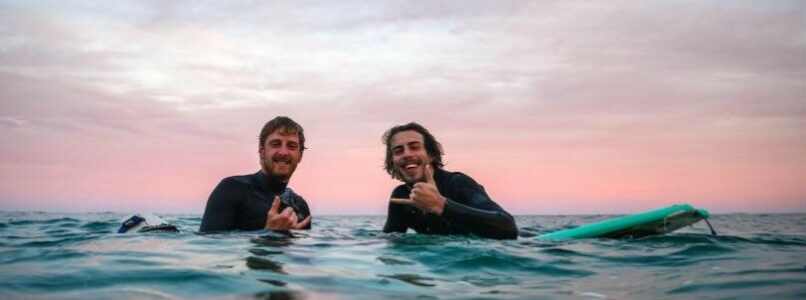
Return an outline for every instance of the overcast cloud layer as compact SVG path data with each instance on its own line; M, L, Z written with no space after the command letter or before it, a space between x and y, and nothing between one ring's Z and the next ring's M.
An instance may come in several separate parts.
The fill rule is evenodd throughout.
M304 126L310 144L291 186L304 195L318 213L384 213L389 193L396 183L382 171L383 147L379 142L383 131L396 124L417 120L432 130L446 148L448 169L466 172L483 184L496 200L515 214L632 212L684 201L720 212L806 212L806 4L801 1L545 1L318 1L304 2L224 1L115 1L0 1L0 174L0 210L96 210L201 212L210 189L223 177L257 171L256 136L263 123L277 115L289 115Z

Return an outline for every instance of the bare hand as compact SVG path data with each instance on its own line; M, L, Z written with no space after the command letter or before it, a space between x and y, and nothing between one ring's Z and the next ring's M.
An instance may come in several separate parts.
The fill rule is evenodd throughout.
M291 207L286 207L283 211L278 213L278 210L281 202L279 196L275 196L268 214L265 228L271 230L281 230L302 229L309 225L311 220L310 215L303 220L299 221L296 214Z
M390 203L412 205L424 211L441 215L443 211L445 203L445 198L439 193L434 180L434 172L430 163L426 165L425 170L426 182L419 182L415 183L408 198L391 198Z

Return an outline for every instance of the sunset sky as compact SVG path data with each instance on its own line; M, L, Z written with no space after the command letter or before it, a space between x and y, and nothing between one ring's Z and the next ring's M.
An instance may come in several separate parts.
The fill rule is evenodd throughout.
M264 122L278 115L290 116L304 127L309 147L289 186L306 198L314 214L385 214L389 195L397 183L383 171L382 133L393 125L416 121L429 128L443 145L447 170L464 172L482 184L493 199L513 214L567 214L632 213L677 203L689 203L716 213L806 212L806 2L798 1L339 1L0 1L0 210L163 212L201 213L211 190L224 177L258 171L257 136Z

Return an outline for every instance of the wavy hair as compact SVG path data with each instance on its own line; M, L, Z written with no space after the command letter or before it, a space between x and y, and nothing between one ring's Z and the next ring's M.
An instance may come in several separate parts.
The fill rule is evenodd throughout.
M397 133L410 130L420 133L423 137L424 141L424 145L427 153L432 159L432 166L436 169L441 169L444 165L442 161L442 157L444 153L441 145L429 131L421 125L414 122L407 123L409 124L395 126L385 132L382 137L382 143L386 145L386 150L384 170L393 178L400 180L402 180L401 175L396 172L393 163L393 158L391 143L393 138Z

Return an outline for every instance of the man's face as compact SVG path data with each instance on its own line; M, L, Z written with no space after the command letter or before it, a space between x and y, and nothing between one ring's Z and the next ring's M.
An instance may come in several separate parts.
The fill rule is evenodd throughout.
M421 133L411 130L397 132L391 139L392 160L395 172L402 178L405 183L410 185L418 182L425 181L425 168L426 164L430 164L432 160L425 149L424 139Z
M263 145L259 149L259 154L262 170L271 177L277 177L282 181L287 183L301 160L301 148L298 133L290 134L283 128L279 128L270 134Z

